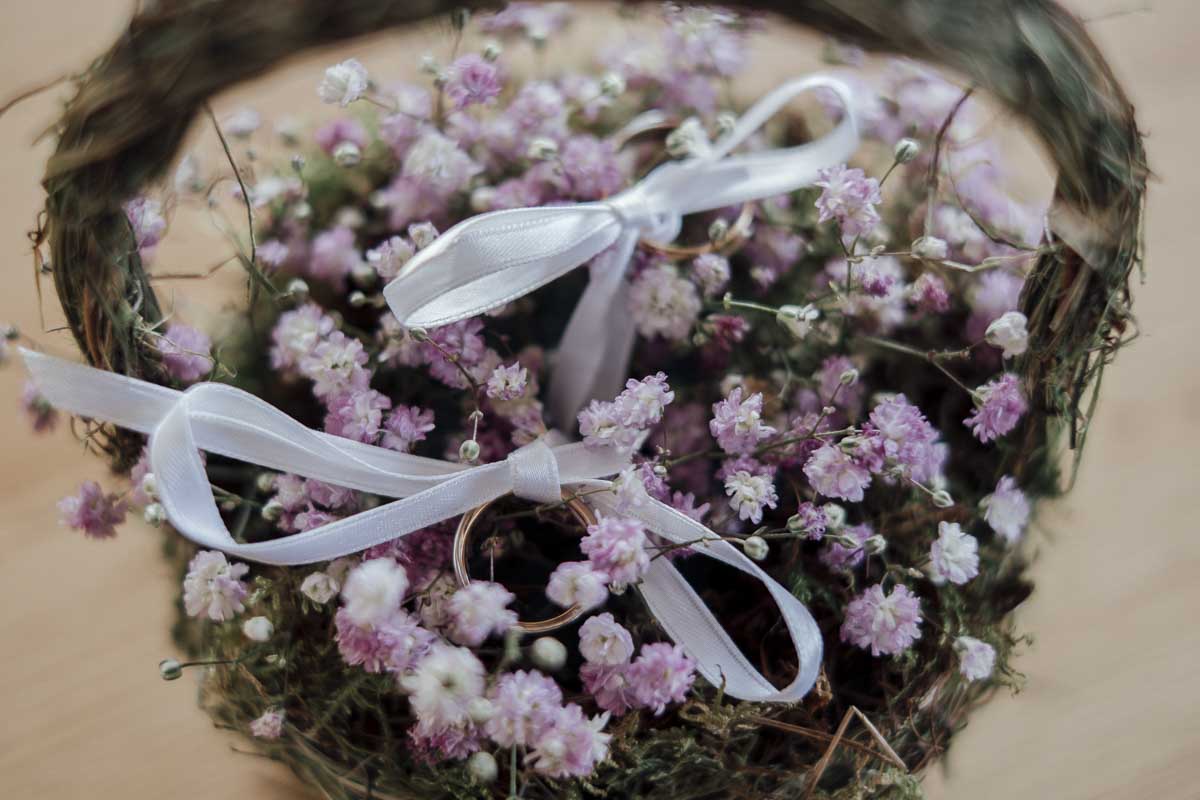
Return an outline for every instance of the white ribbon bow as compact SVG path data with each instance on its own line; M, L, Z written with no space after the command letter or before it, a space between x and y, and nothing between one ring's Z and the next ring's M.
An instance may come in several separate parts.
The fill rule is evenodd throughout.
M845 162L858 147L859 137L849 89L832 77L814 76L788 81L765 96L741 117L733 129L701 155L657 167L636 185L602 202L503 210L472 217L452 227L414 257L384 289L385 300L404 327L435 327L466 319L514 301L592 259L590 279L560 342L549 392L551 415L557 426L572 427L578 410L590 399L615 397L626 378L635 332L625 295L625 276L639 239L645 236L668 241L677 236L682 216L780 195L813 183L822 169ZM820 88L831 90L845 107L842 120L829 135L796 147L730 155L797 94Z
M505 461L473 467L393 451L314 431L252 395L228 385L201 382L183 392L22 349L22 355L38 389L52 405L68 412L148 434L150 468L156 477L158 497L173 527L198 544L249 560L278 565L307 564L352 554L460 515L477 506L511 493L536 502L558 502L563 486L603 489L613 486L600 478L618 473L630 464L629 456L611 448L589 449L580 443L555 445L539 440L512 453ZM722 562L761 581L778 605L799 657L799 672L791 684L779 690L751 665L716 618L668 558L655 558L638 588L661 627L697 662L698 672L733 698L761 702L792 702L801 699L816 681L823 648L819 629L806 607L737 549L699 523L663 503L647 498L641 506L618 512L613 493L591 494L587 500L604 512L638 518L653 532L673 544L711 539L694 547L696 553ZM248 544L236 542L221 518L199 450L377 495L402 498L319 527L275 540Z

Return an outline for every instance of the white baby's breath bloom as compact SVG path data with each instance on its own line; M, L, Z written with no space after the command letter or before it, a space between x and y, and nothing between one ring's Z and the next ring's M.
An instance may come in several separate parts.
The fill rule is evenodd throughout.
M777 321L787 329L796 339L803 340L811 333L813 325L820 315L818 311L811 303L803 306L787 305L780 307L776 316Z
M242 107L224 118L222 125L225 133L236 138L247 138L260 128L262 121L261 116L254 108Z
M401 679L401 687L410 693L410 705L422 727L428 730L437 730L461 725L469 721L473 701L483 695L485 671L482 663L469 649L437 643L418 664L413 673Z
M269 619L263 616L255 616L244 621L242 627L243 634L249 639L256 642L265 642L269 640L274 632L274 625Z
M738 514L740 520L748 519L754 524L761 523L764 506L774 509L779 499L772 481L768 476L753 474L746 470L739 470L725 479L725 490L729 498L730 505Z
M689 117L667 136L666 147L671 156L678 158L703 155L711 149L710 141L703 125L698 118Z
M338 104L344 107L361 98L367 91L369 84L369 76L364 66L357 59L349 59L326 69L324 76L316 91L323 102L331 104Z
M935 261L946 260L949 251L947 242L939 238L931 236L921 236L912 243L911 248L913 255L922 259Z
M972 536L964 532L958 523L942 522L939 525L939 537L931 546L929 568L931 581L939 585L948 582L958 585L964 584L978 574L979 561L977 540Z
M985 520L995 532L1011 544L1018 541L1029 521L1030 513L1030 504L1024 493L1020 490L1012 476L1003 476L998 483L994 492L982 499L979 505Z
M348 617L358 626L369 626L383 621L399 608L408 587L408 579L404 568L389 558L378 558L366 561L351 570L342 589L342 599Z
M1028 344L1027 318L1023 313L1016 311L1010 311L1005 313L990 324L986 330L985 337L986 341L993 346L1002 349L1004 359L1019 356L1026 352Z
M316 571L305 577L300 586L300 592L316 604L321 605L327 602L337 595L341 588L340 583L327 573L322 571Z

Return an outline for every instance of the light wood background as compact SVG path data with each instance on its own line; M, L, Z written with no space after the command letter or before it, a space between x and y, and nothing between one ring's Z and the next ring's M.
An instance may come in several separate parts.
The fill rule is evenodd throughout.
M1137 101L1157 174L1149 205L1149 281L1136 298L1144 335L1111 369L1078 487L1069 499L1041 513L1036 592L1019 616L1038 641L1018 664L1028 675L1028 688L1017 697L1001 696L979 713L926 783L932 798L1180 799L1200 797L1200 686L1194 659L1200 656L1200 455L1200 272L1197 268L1200 141L1200 4L1193 0L1151 0L1151 10L1105 16L1137 6L1137 0L1075 0ZM36 439L14 412L22 376L14 364L0 372L0 401L13 411L0 417L0 794L12 798L291 798L303 795L285 769L229 751L235 740L217 732L194 706L192 681L162 682L155 665L173 652L167 634L172 587L157 556L158 535L129 526L115 542L85 543L57 527L54 502L84 479L103 472L65 432ZM26 234L42 201L39 180L48 145L30 142L54 118L61 96L50 92L0 118L0 261L6 281L0 300L0 320L15 322L58 354L72 352L66 333L41 334ZM117 34L132 5L128 0L0 0L0 98L84 64ZM217 102L218 113L249 98L268 115L309 97L329 56L305 59L281 76ZM412 63L416 56L391 40L371 45L369 65ZM767 56L773 67L812 61L778 45ZM48 328L58 324L51 286L45 285ZM202 240L183 235L182 247L202 251L192 264L205 263ZM174 294L192 297L194 286L178 285Z

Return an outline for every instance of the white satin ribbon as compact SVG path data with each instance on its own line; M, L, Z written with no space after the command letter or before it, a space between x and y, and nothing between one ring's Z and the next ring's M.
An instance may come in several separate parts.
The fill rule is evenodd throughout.
M813 183L821 169L845 162L858 147L859 137L850 91L842 82L821 75L791 80L769 93L742 115L732 130L701 155L661 165L635 185L605 201L497 211L470 218L454 226L410 260L383 292L388 304L403 326L428 328L449 324L498 308L591 261L590 279L559 344L550 389L550 411L556 424L570 429L580 408L590 399L615 397L625 380L635 333L627 307L625 276L638 242L643 237L668 241L677 237L682 216L777 196ZM730 154L798 94L815 89L830 89L845 107L841 122L828 135L800 146L734 155Z
M20 351L39 391L58 409L148 434L150 468L156 477L158 496L172 525L195 543L249 560L278 565L308 564L352 554L463 514L470 509L510 493L537 502L558 502L562 486L607 489L613 484L602 479L630 466L629 455L611 448L589 449L579 443L553 445L543 438L517 450L504 461L473 467L393 451L313 431L253 395L220 383L199 383L183 392L29 351ZM747 661L724 628L668 559L655 559L639 588L649 608L668 635L696 660L702 676L734 698L762 702L793 702L803 697L816 680L823 648L819 629L805 606L741 552L701 524L665 504L647 497L641 506L617 512L615 494L599 492L587 499L602 511L637 518L661 538L677 544L711 539L693 547L698 554L720 561L761 581L778 605L799 657L799 673L783 690L775 687ZM221 518L199 450L377 495L402 498L305 532L259 543L237 543Z

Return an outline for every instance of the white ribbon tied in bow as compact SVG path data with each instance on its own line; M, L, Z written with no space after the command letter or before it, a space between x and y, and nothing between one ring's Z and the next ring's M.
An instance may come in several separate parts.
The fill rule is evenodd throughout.
M474 467L387 450L310 429L253 395L220 383L199 383L183 392L25 350L21 353L40 392L58 409L150 435L149 458L160 500L172 525L195 543L248 560L277 565L307 564L349 555L455 517L509 493L540 503L560 501L562 487L605 489L612 485L605 479L630 465L629 455L610 448L590 449L579 443L552 445L543 438L514 452L505 461ZM655 558L638 589L662 628L696 661L701 675L733 697L758 702L796 702L816 681L823 647L819 629L805 606L741 552L707 528L665 504L647 498L642 505L619 513L639 519L655 534L674 544L711 539L693 548L699 556L713 558L761 581L777 604L798 653L799 672L791 684L779 690L751 665L712 613L668 558ZM222 521L199 450L397 500L302 533L257 543L238 543ZM617 515L615 494L599 491L587 499L602 512Z
M550 411L557 426L573 426L577 412L589 399L615 397L625 380L635 335L625 292L627 270L640 238L669 241L677 237L683 215L728 207L784 194L813 183L822 169L845 162L858 147L859 137L849 90L839 81L822 75L788 81L762 98L741 117L731 131L704 152L686 160L662 164L634 186L602 202L505 210L475 216L457 224L417 254L384 289L385 300L403 326L428 328L454 323L502 306L591 261L590 279L560 342L550 388ZM845 109L840 122L828 136L791 148L731 154L796 95L816 89L830 90Z

